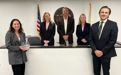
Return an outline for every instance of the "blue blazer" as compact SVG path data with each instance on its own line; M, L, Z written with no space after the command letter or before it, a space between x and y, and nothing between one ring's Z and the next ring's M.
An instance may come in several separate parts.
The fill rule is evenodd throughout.
M50 41L48 45L54 45L54 39L56 27L55 29L55 23L51 23L51 21L48 28L46 31L46 27L45 22L42 22L40 28L40 32L41 40L41 44L44 45L44 40L49 40Z
M85 23L85 26L83 31L82 32L82 28L81 24L77 25L76 30L77 42L78 45L88 45L89 44L89 38L90 28L90 24L89 23ZM87 40L88 42L86 43L84 43L81 41L83 38Z
M103 57L111 57L116 56L115 46L114 48L114 46L117 40L118 30L117 23L113 21L109 20L108 19L104 26L100 39L99 40L98 34L99 30L98 25L99 27L99 22L94 23L91 28L90 43L92 50L92 54L95 55L94 51L97 49L102 51L104 53Z

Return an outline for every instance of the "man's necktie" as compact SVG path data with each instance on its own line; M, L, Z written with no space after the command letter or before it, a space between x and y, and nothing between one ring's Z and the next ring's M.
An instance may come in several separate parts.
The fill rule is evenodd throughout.
M101 22L99 26L99 30L98 35L100 39L102 27L104 22Z

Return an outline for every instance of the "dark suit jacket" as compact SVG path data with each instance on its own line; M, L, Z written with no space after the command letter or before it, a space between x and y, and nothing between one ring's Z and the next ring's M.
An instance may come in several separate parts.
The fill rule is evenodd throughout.
M77 42L78 45L88 45L89 43L89 38L90 28L90 24L86 23L83 31L82 32L82 27L79 23L79 26L78 24L76 30ZM84 43L81 41L83 38L87 40L87 43Z
M50 23L48 29L46 31L46 27L45 22L42 22L40 28L40 32L41 40L41 44L44 45L44 40L49 40L50 41L48 45L54 45L54 41L55 29L55 24L54 23Z
M65 42L63 38L63 35L69 35L68 42L69 40L69 44L72 44L73 43L73 39L74 25L74 19L70 17L68 17L67 28L67 30L65 34L64 24L64 20L62 16L61 16L57 25L57 30L59 34L59 42L60 44L64 44Z
M25 42L25 34L23 33L20 34L20 42L18 39L15 33L13 32L8 31L5 37L5 43L8 50L9 64L14 65L18 64L22 64L26 62L27 61L26 52L23 52L22 49L21 51L19 47L21 44L21 42Z
M115 46L114 48L114 46L117 40L118 30L117 23L113 21L109 20L108 19L104 26L100 39L99 39L98 35L99 29L98 31L99 22L96 23L92 25L91 29L90 42L91 47L93 52L91 53L94 55L95 55L94 52L96 49L103 51L104 55L102 56L107 57L111 57L116 56Z

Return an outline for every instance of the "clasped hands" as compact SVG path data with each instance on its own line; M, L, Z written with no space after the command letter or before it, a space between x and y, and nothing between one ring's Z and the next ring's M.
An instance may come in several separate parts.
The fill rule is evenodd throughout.
M84 43L87 43L87 40L84 38L80 40Z
M63 35L63 39L66 41L67 41L69 36L67 35Z
M103 52L100 50L95 50L95 55L98 57L102 57L103 56Z
M28 49L26 47L20 46L19 45L20 50L23 50L21 51L26 52Z
M44 46L48 46L48 43L51 41L45 40L44 40Z

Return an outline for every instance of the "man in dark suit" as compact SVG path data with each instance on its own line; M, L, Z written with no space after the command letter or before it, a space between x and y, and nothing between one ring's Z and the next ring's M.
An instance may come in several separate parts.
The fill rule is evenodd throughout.
M114 45L115 44L117 39L118 31L117 23L108 19L110 14L111 14L111 9L107 6L103 6L99 11L100 21L93 24L91 28L90 40L90 44L92 49L93 60L94 74L95 75L100 75L101 66L102 64L103 74L104 75L110 75L109 69L110 71L110 65L111 57L117 56L116 55L116 53Z
M73 39L74 25L74 18L73 18L69 15L69 11L67 7L64 7L62 10L62 16L61 16L57 25L57 30L59 34L59 43L62 44L66 44L68 42L71 46L73 43Z

